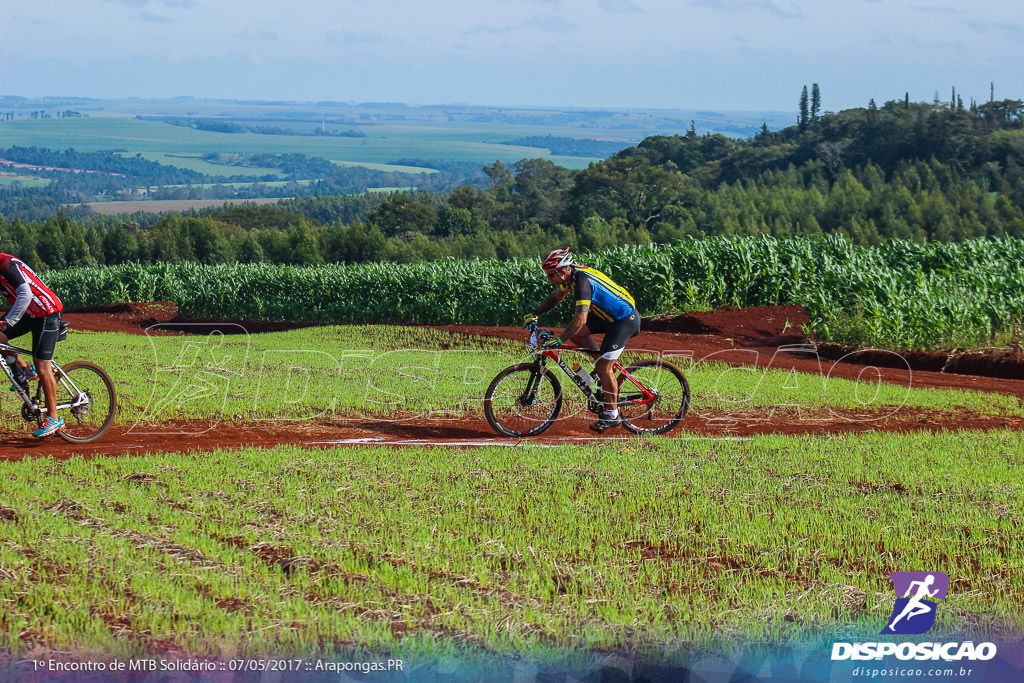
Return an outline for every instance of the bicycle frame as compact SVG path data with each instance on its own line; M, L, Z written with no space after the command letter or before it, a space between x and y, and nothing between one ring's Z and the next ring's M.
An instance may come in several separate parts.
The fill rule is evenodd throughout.
M554 361L573 382L576 387L591 401L600 404L602 400L592 386L583 381L571 367L560 356L559 351L574 351L586 353L597 353L600 349L580 347L572 345L562 344L557 347L549 348L542 348L537 332L532 331L528 346L536 355L535 363L540 367L544 366L545 358ZM612 372L619 374L627 379L640 390L641 394L635 397L631 396L628 402L645 406L657 398L657 392L646 387L625 369L617 359L612 363ZM532 395L536 388L536 379L530 381L526 394Z
M8 344L0 344L0 365L10 381L16 394L20 397L28 414L38 414L39 406L36 400L31 397L15 379L9 366L4 358L9 355L19 355L23 354L31 357L32 351ZM69 393L77 397L73 403L56 405L57 411L76 407L88 401L87 397L63 370L63 369L56 361L50 360L54 376L58 382L64 383L70 388L74 390Z

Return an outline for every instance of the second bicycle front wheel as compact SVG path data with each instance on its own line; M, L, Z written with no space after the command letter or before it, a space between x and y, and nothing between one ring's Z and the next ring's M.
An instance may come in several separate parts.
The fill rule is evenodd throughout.
M54 375L57 385L57 413L64 419L65 427L56 433L60 438L71 443L89 443L98 439L108 429L114 418L117 406L115 389L112 381L105 371L96 364L86 361L76 361L65 365L59 373L54 366ZM41 405L40 421L46 413L45 405Z
M549 428L561 411L562 395L560 384L553 374L535 364L523 363L506 368L497 375L485 392L484 401L484 414L491 427L501 435L514 437L535 436Z
M620 374L618 381L619 392L618 403L623 425L627 430L639 434L661 434L670 430L678 424L688 410L690 399L689 385L682 371L670 363L660 360L644 360L626 368L626 373L633 376L649 393L640 388L625 374Z

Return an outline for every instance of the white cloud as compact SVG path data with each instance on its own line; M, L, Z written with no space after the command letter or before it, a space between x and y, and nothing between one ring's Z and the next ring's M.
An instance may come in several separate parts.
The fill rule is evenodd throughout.
M556 15L536 15L528 18L523 24L525 26L539 29L546 32L555 33L563 33L579 29L579 25L569 21L563 17Z
M1024 30L1021 24L1014 22L976 21L968 21L966 25L973 30L980 34L985 35L993 33L998 33L1009 39L1014 40L1020 39Z
M326 38L329 43L339 45L368 45L384 43L385 39L382 35L368 31L352 31L344 30L340 31L332 30L327 32Z
M183 8L187 9L196 6L198 0L102 0L106 3L119 4L131 7L140 8L150 4L159 4L169 8Z
M802 12L799 5L793 2L787 2L785 8L773 0L690 0L690 4L697 6L703 6L730 13L743 12L754 10L760 10L767 11L778 16L788 18L796 18L801 16Z
M139 21L150 23L175 23L175 20L169 17L151 12L145 11L138 15Z
M496 35L508 34L514 30L511 26L499 26L477 25L463 31L465 35L481 34Z
M234 37L246 41L280 42L280 37L275 31L263 30L256 31L247 29L234 34Z
M638 13L643 11L638 5L630 0L599 0L598 5L601 9L609 12L618 13L636 12Z
M429 100L433 92L449 101L600 106L694 104L718 109L744 101L757 108L792 108L803 83L820 82L832 110L910 94L925 99L954 85L967 97L986 98L993 79L1007 97L1024 97L1024 76L1018 62L1024 47L1024 23L1017 5L1006 0L940 0L933 6L922 0L448 0L441 7L418 0L295 0L271 3L259 0L44 0L38 3L8 2L0 12L0 24L6 28L0 48L0 89L11 94L58 94L71 83L76 93L137 95L176 83L196 90L192 94L261 99L286 97L331 98L337 83L324 83L324 70L343 72L347 99Z

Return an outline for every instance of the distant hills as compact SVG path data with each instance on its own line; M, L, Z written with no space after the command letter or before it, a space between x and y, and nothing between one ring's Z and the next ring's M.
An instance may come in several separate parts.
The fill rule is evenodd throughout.
M99 174L37 169L47 187L24 187L12 181L0 193L0 235L23 248L33 266L59 268L75 262L120 263L128 261L265 261L300 264L377 261L413 262L443 258L532 256L562 244L588 249L724 235L819 236L836 234L859 244L879 244L890 240L959 241L979 237L1024 237L1024 102L1011 99L964 106L961 101L914 103L907 98L836 112L807 107L792 124L775 131L763 121L757 133L745 138L699 131L692 121L686 130L648 135L633 143L594 128L551 129L505 124L403 118L397 123L376 119L363 138L216 132L132 118L98 117L2 122L2 133L86 141L85 132L130 144L156 144L161 151L88 151L62 147L6 147L0 157L40 167L105 171ZM216 208L165 215L151 213L117 217L88 215L77 204L97 195L134 197L141 182L149 199L199 200L283 197L276 206ZM437 108L381 105L366 114L423 117ZM587 114L621 123L641 114L592 112ZM178 105L199 110L194 101ZM565 112L538 112L556 118Z

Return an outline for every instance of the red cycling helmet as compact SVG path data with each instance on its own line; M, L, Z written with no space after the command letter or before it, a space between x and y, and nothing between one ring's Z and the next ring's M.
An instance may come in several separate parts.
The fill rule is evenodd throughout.
M557 249L550 252L543 258L542 263L543 270L550 271L573 266L574 264L570 248L565 246L565 248Z

